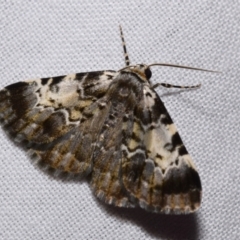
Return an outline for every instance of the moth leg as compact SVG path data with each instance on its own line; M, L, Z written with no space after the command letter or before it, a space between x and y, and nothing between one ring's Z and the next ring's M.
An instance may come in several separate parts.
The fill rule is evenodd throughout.
M160 86L162 86L166 88L174 88L189 89L193 89L198 88L202 85L201 84L189 86L185 86L175 85L164 83L159 83L155 84L151 87L155 89L156 88Z

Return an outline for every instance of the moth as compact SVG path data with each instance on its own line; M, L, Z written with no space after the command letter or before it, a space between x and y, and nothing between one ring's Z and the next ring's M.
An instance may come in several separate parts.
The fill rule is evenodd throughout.
M144 64L130 65L122 30L120 26L126 66L118 71L109 70L79 73L62 76L38 79L14 83L6 87L0 91L0 119L3 127L15 140L24 144L33 158L58 171L85 176L90 175L92 188L95 195L105 203L120 207L140 207L151 212L162 213L185 214L196 211L200 207L202 188L198 172L180 137L174 124L163 103L155 90L158 86L169 87L182 87L163 83L152 85L150 79L152 74L150 67L156 65L197 69L188 67L161 63L148 65ZM195 88L199 85L182 88Z

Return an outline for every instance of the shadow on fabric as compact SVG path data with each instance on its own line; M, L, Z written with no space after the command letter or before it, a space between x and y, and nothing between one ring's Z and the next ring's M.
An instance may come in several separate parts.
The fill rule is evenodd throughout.
M187 239L192 240L199 239L199 227L198 223L196 219L196 213L191 214L187 215L172 215L158 214L147 212L140 208L129 209L125 208L119 208L108 205L98 201L101 205L105 206L101 209L105 209L108 214L120 220L129 221L129 224L135 224L141 227L143 230L148 232L150 236L160 238L178 240L183 239Z

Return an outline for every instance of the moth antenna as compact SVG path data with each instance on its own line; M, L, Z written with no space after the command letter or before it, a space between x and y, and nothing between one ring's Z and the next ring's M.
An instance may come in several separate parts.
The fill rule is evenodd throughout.
M165 66L169 67L182 68L191 70L195 70L209 72L218 73L222 73L218 71L205 69L192 67L180 65L173 64L163 63L156 63L148 65L148 67L155 66Z
M126 47L126 43L125 42L123 33L121 25L119 25L120 30L120 34L122 42L124 54L125 62L126 66L129 66L130 64L130 62Z

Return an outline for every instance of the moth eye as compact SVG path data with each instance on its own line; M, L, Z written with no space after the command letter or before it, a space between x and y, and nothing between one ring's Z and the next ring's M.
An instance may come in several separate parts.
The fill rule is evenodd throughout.
M150 79L152 75L150 68L146 68L145 73L147 79Z

